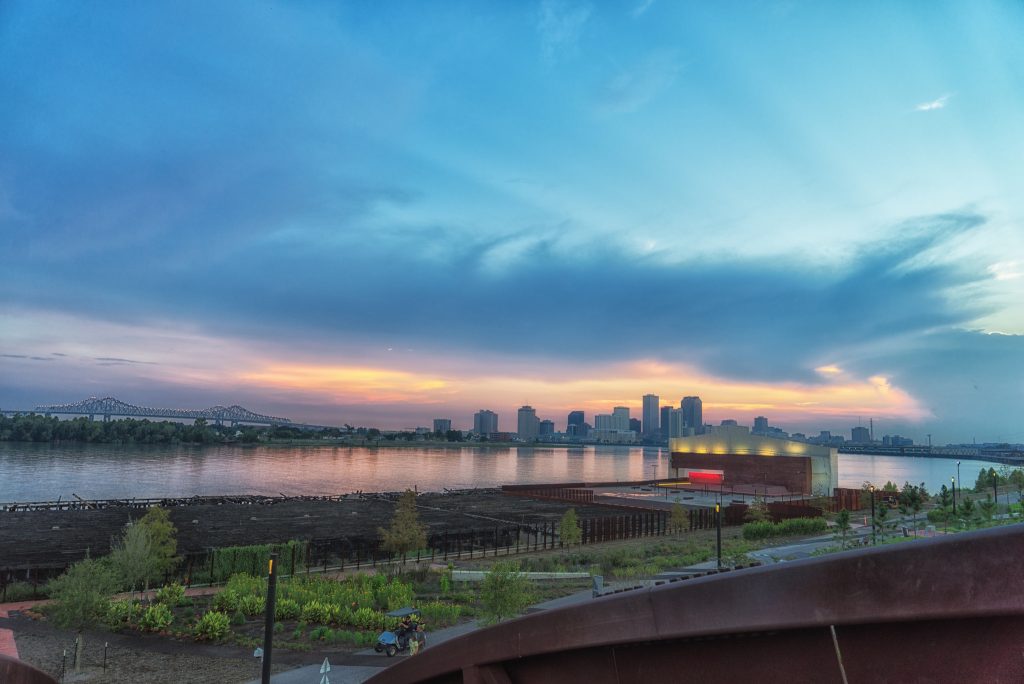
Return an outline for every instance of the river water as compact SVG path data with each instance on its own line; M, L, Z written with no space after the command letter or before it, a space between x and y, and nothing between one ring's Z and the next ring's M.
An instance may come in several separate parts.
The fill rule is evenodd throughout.
M524 448L403 448L231 446L168 446L0 443L0 502L67 499L77 495L85 499L167 497L228 494L338 494L356 491L393 491L416 487L423 491L520 484L583 481L631 481L668 476L668 450L642 447ZM866 480L881 486L889 479L898 484L924 482L932 492L956 474L955 460L842 454L838 457L840 486L858 487ZM972 487L980 468L1000 465L964 459L960 468L964 483Z

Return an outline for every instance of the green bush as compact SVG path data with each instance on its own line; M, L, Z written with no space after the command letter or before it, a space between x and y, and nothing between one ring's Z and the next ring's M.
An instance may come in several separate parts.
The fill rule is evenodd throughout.
M247 616L258 616L265 613L266 601L263 596L255 595L246 595L241 598L239 602L239 610Z
M228 589L224 589L213 597L213 607L217 610L227 613L237 611L239 607L240 598L236 592Z
M230 631L230 618L224 613L216 610L205 613L195 626L193 633L197 640L220 640L226 637Z
M327 634L332 631L330 628L323 626L311 630L309 635L310 639L315 640L324 640Z
M185 597L185 590L181 585L175 582L159 589L156 593L155 598L156 602L165 604L172 607L181 605Z
M139 601L131 600L123 600L121 601L112 601L108 608L105 620L106 624L115 629L121 626L137 621L144 611Z
M145 630L150 631L161 631L167 628L173 621L173 615L169 607L161 602L148 606L139 621L139 625Z
M386 616L381 612L370 608L364 607L352 612L351 624L359 628L367 630L374 629L379 629L386 623Z
M289 599L282 599L276 602L275 611L276 617L283 620L299 618L301 612L301 608L297 601Z
M425 622L437 627L445 627L455 624L458 620L461 614L461 606L437 601L433 601L419 605L420 612Z
M767 521L757 521L744 524L742 528L742 535L745 540L753 540L779 536L787 536L813 534L827 530L827 523L824 518L817 517L813 518L793 518L774 523Z
M301 616L303 621L323 625L329 624L336 620L340 610L337 605L322 602L318 600L312 600L302 607Z
M230 624L237 626L242 625L246 622L244 613L240 610L236 610L233 614L230 619Z
M27 582L12 582L6 586L3 592L0 592L0 602L15 602L43 598L47 596L45 585L35 586Z

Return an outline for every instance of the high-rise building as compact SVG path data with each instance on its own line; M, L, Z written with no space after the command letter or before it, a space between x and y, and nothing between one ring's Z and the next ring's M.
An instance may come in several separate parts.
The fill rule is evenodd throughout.
M852 428L851 433L851 441L854 443L858 443L865 444L871 442L869 428L860 426Z
M554 435L554 425L553 421L545 419L539 422L539 435Z
M688 396L683 398L680 405L684 415L685 425L693 429L695 434L703 434L704 431L702 409L702 402L699 396Z
M630 409L627 407L618 406L613 408L612 417L612 429L624 431L628 431L630 428Z
M629 429L632 431L637 433L637 435L640 435L642 431L642 423L640 419L630 418L629 421Z
M660 432L659 409L660 399L658 395L649 394L643 396L642 421L642 433L645 438L657 438Z
M669 438L683 437L688 436L693 434L693 429L687 426L685 420L685 412L681 409L674 409L669 406L668 424L667 426Z
M474 415L474 426L473 431L479 435L484 435L498 432L498 415L492 411L482 409Z
M585 422L585 413L581 410L573 410L568 414L567 423L567 432L571 432L568 426L575 426L575 434L578 436L584 436L586 432L582 429Z
M595 417L594 430L613 430L613 419L611 414L597 414Z
M433 421L433 433L445 433L451 430L451 419L434 418Z
M532 441L539 435L539 420L536 415L536 411L530 406L526 405L518 408L518 417L517 434L521 440Z
M660 412L661 416L660 425L660 437L663 441L669 439L669 424L671 413L675 409L670 405L661 407Z
M763 416L757 416L754 420L754 426L753 424L752 434L757 434L762 435L767 434L769 428L768 419Z

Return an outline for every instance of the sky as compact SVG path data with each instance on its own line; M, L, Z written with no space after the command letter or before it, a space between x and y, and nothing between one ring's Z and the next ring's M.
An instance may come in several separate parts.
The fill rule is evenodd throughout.
M708 422L763 416L787 430L842 432L873 418L877 435L894 433L943 442L1024 441L1024 5L1019 2L573 2L60 2L7 0L0 4L0 408L9 409L113 395L132 404L196 408L229 403L306 422L403 428L446 416L465 429L481 407L498 412L500 430L515 430L515 408L529 403L561 429L571 408L592 416L626 404L639 417L642 394L657 393L665 405L699 394Z

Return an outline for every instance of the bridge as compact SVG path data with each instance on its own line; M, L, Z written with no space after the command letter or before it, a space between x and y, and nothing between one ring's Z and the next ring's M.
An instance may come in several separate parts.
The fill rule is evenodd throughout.
M187 409L157 408L132 405L111 397L98 398L92 397L78 402L66 404L38 405L34 412L46 415L87 415L92 421L97 416L102 416L104 421L110 420L111 416L141 418L157 418L179 420L194 420L201 419L220 425L227 423L232 426L240 423L275 426L282 425L305 427L293 423L290 419L260 414L238 405L226 406L219 405L204 409Z

